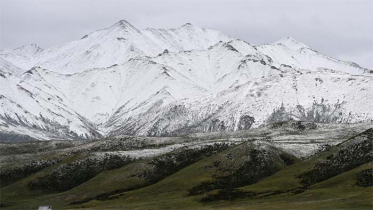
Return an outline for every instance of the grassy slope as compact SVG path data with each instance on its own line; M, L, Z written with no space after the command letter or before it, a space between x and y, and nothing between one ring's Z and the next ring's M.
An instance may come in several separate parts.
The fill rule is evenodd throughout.
M110 208L147 209L198 208L208 209L212 208L235 209L372 209L373 187L361 187L355 186L356 178L356 173L367 168L372 168L373 164L372 162L366 164L314 185L308 190L303 193L298 194L286 193L267 197L243 199L235 201L219 201L205 204L198 201L203 196L187 196L187 189L203 181L204 174L200 174L201 179L196 179L192 177L190 171L195 169L197 173L202 171L197 169L202 167L207 163L204 160L186 168L154 185L138 190L125 193L117 199L106 201L94 201L78 207L93 208ZM286 189L300 185L295 180L289 181L289 174L297 174L298 169L304 165L301 163L289 167L286 171L282 171L262 181L250 186L244 187L245 190L261 191L271 191L281 189Z
M94 201L81 206L90 208L95 207L122 208L126 207L131 208L145 208L156 209L171 208L175 206L187 208L212 208L219 207L228 208L246 209L248 204L254 209L277 209L300 208L306 209L325 208L368 209L372 207L373 190L372 187L361 187L355 186L356 180L356 173L366 168L372 168L372 162L363 165L311 186L308 190L300 194L286 193L279 194L266 197L258 196L254 198L232 202L222 201L214 202L214 204L204 204L198 201L202 196L195 197L187 196L187 190L206 180L210 179L212 173L206 167L218 158L213 156L188 167L154 185L138 190L125 193L115 199L108 201ZM283 191L302 186L296 176L309 169L319 161L324 159L331 154L336 152L338 148L334 148L329 151L324 152L303 162L295 164L255 184L240 188L246 191L252 191L269 195L272 191Z
M115 170L105 171L88 181L66 192L47 195L37 192L28 190L27 183L36 177L47 173L58 165L43 170L24 179L1 189L1 201L7 206L11 205L9 209L34 209L43 204L52 205L54 209L94 208L125 209L204 209L315 209L372 209L373 187L355 187L356 173L362 170L373 166L372 162L360 166L334 177L313 185L306 191L300 194L284 193L266 197L258 196L254 198L241 199L234 201L217 201L210 203L201 203L200 199L205 195L193 196L188 196L188 190L203 182L212 180L211 176L218 170L211 166L218 160L222 160L229 154L235 155L231 165L239 164L239 160L246 151L240 145L203 159L179 171L152 185L135 190L110 196L114 199L102 201L95 200L79 205L69 205L69 202L78 200L105 192L147 184L145 179L129 176L143 170L147 167L146 160L136 162ZM334 149L317 155L303 162L298 162L254 184L239 188L245 191L264 192L270 193L277 190L286 190L302 186L296 176L312 167L316 162L327 157ZM70 162L79 157L72 157L62 162Z
M69 163L82 158L81 155L75 155L65 159L61 162L53 166L40 171L29 176L25 178L1 189L1 202L5 207L9 206L13 209L24 209L35 208L36 205L31 204L34 199L38 198L44 194L43 192L29 190L28 186L27 188L28 183L36 178L47 174L62 164Z

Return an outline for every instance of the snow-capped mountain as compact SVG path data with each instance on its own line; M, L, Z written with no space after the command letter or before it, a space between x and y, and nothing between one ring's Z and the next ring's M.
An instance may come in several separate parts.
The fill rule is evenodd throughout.
M81 39L58 46L42 50L33 45L29 47L23 47L15 50L9 54L1 55L4 58L22 68L29 69L35 66L40 66L47 69L61 73L77 73L92 68L99 68L108 67L115 64L120 64L132 58L143 56L154 56L161 53L166 50L172 52L176 52L186 50L198 49L203 50L220 41L227 41L231 39L227 36L217 31L210 30L197 27L190 24L186 24L178 28L166 30L160 29L151 29L139 30L126 21L122 20L109 27L101 30L99 30L84 36ZM22 55L28 58L31 50L37 51L31 58L22 60L18 57ZM38 49L31 49L33 47Z
M333 122L348 123L373 121L373 113L369 107L373 102L373 72L354 63L342 61L326 56L289 37L268 45L257 46L232 38L219 32L187 24L175 29L148 29L140 30L123 20L108 28L96 31L78 40L44 50L34 45L23 47L0 55L0 133L28 135L40 139L54 139L94 138L110 135L178 135L190 132L229 131L247 129L272 122L290 119L310 120L320 122Z
M125 118L119 113L113 116L107 125L111 130L111 135L125 134L158 136L159 135L177 135L198 132L227 131L243 130L269 123L293 119L329 123L345 123L372 122L373 114L370 107L373 100L372 77L355 76L327 69L323 69L314 72L305 70L289 70L279 74L274 74L267 77L255 79L242 85L228 89L219 93L197 98L181 100L171 103L166 106L159 106L140 114ZM113 124L109 124L113 118L115 120ZM122 120L116 119L122 117Z
M5 60L2 58L0 58L0 71L3 71L4 74L6 70L7 73L9 73L20 76L20 75L25 71L15 66L9 62Z
M0 52L0 58L1 58L11 63L13 63L14 67L15 66L19 68L28 70L29 69L33 67L29 65L35 62L35 57L36 57L44 50L35 44L31 44L29 45L23 46L15 49L9 52ZM18 64L16 65L14 65L14 64Z
M304 44L297 41L290 37L286 37L270 45L265 45L258 47L258 50L270 57L275 62L289 65L298 68L306 69L310 69L327 68L334 69L348 73L354 75L359 75L364 74L373 73L367 69L361 68L358 64L351 62L342 61L324 55L310 48Z
M50 139L93 138L102 136L96 130L95 126L83 117L70 108L72 106L66 97L46 81L34 70L30 70L18 77L1 69L0 72L0 88L1 92L0 97L1 106L0 113L0 132L27 135L37 138L44 139Z

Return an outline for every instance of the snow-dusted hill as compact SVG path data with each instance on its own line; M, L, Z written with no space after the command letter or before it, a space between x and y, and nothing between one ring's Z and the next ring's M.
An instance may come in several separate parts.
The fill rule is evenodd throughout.
M34 45L25 46L0 55L0 133L28 135L40 139L63 138L61 139L92 138L110 135L177 135L192 132L200 132L247 129L272 122L290 119L296 119L323 122L353 123L362 121L370 123L373 119L373 113L369 107L373 102L373 72L354 63L342 61L326 56L289 37L269 45L255 46L240 40L233 39L219 32L201 28L188 24L175 29L150 29L140 30L125 21L120 21L111 27L93 32L78 40L44 50Z

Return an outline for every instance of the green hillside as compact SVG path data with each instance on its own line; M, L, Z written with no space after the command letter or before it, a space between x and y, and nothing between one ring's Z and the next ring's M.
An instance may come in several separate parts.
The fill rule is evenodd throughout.
M1 165L1 209L36 209L41 205L51 205L55 209L212 209L373 209L373 128L346 138L338 136L340 142L333 145L325 144L315 153L309 156L300 156L268 139L276 133L291 135L304 135L314 131L300 130L278 130L278 127L272 126L272 133L261 138L262 132L232 134L225 140L219 135L180 138L176 141L186 145L190 142L204 142L197 145L179 147L158 155L139 157L121 155L117 151L122 150L157 151L175 143L170 137L159 142L157 139L145 140L154 143L128 147L122 142L135 141L130 137L125 140L105 140L88 143L67 144L57 147L44 144L44 152L34 153L23 149L23 154L30 154L31 164L24 160L18 160L15 153L8 152L7 157L14 156L15 165ZM233 141L232 138L239 135L241 141Z

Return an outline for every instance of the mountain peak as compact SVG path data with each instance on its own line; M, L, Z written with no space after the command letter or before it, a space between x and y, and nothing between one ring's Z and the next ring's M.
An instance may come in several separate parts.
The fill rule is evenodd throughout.
M112 26L112 27L116 27L131 28L135 28L134 26L127 21L125 20L121 20L117 22L113 25Z
M13 53L33 53L31 54L41 52L43 49L37 45L33 43L34 44L25 45L17 48L13 50Z
M138 29L128 22L129 21L123 20L121 20L119 21L110 27L109 29L117 31L117 30L121 31L125 31L127 32L131 31L136 33L140 33L139 29Z
M185 23L185 24L180 27L187 28L191 28L195 26L190 23Z
M302 48L309 48L308 46L298 41L293 38L288 36L288 37L283 38L280 40L274 43L276 45L283 45L287 47L292 50L298 50Z
M40 48L37 44L33 43L31 44L25 45L17 48L13 50L22 49L31 49Z
M121 20L120 20L116 23L113 25L131 25L129 22L123 19Z

